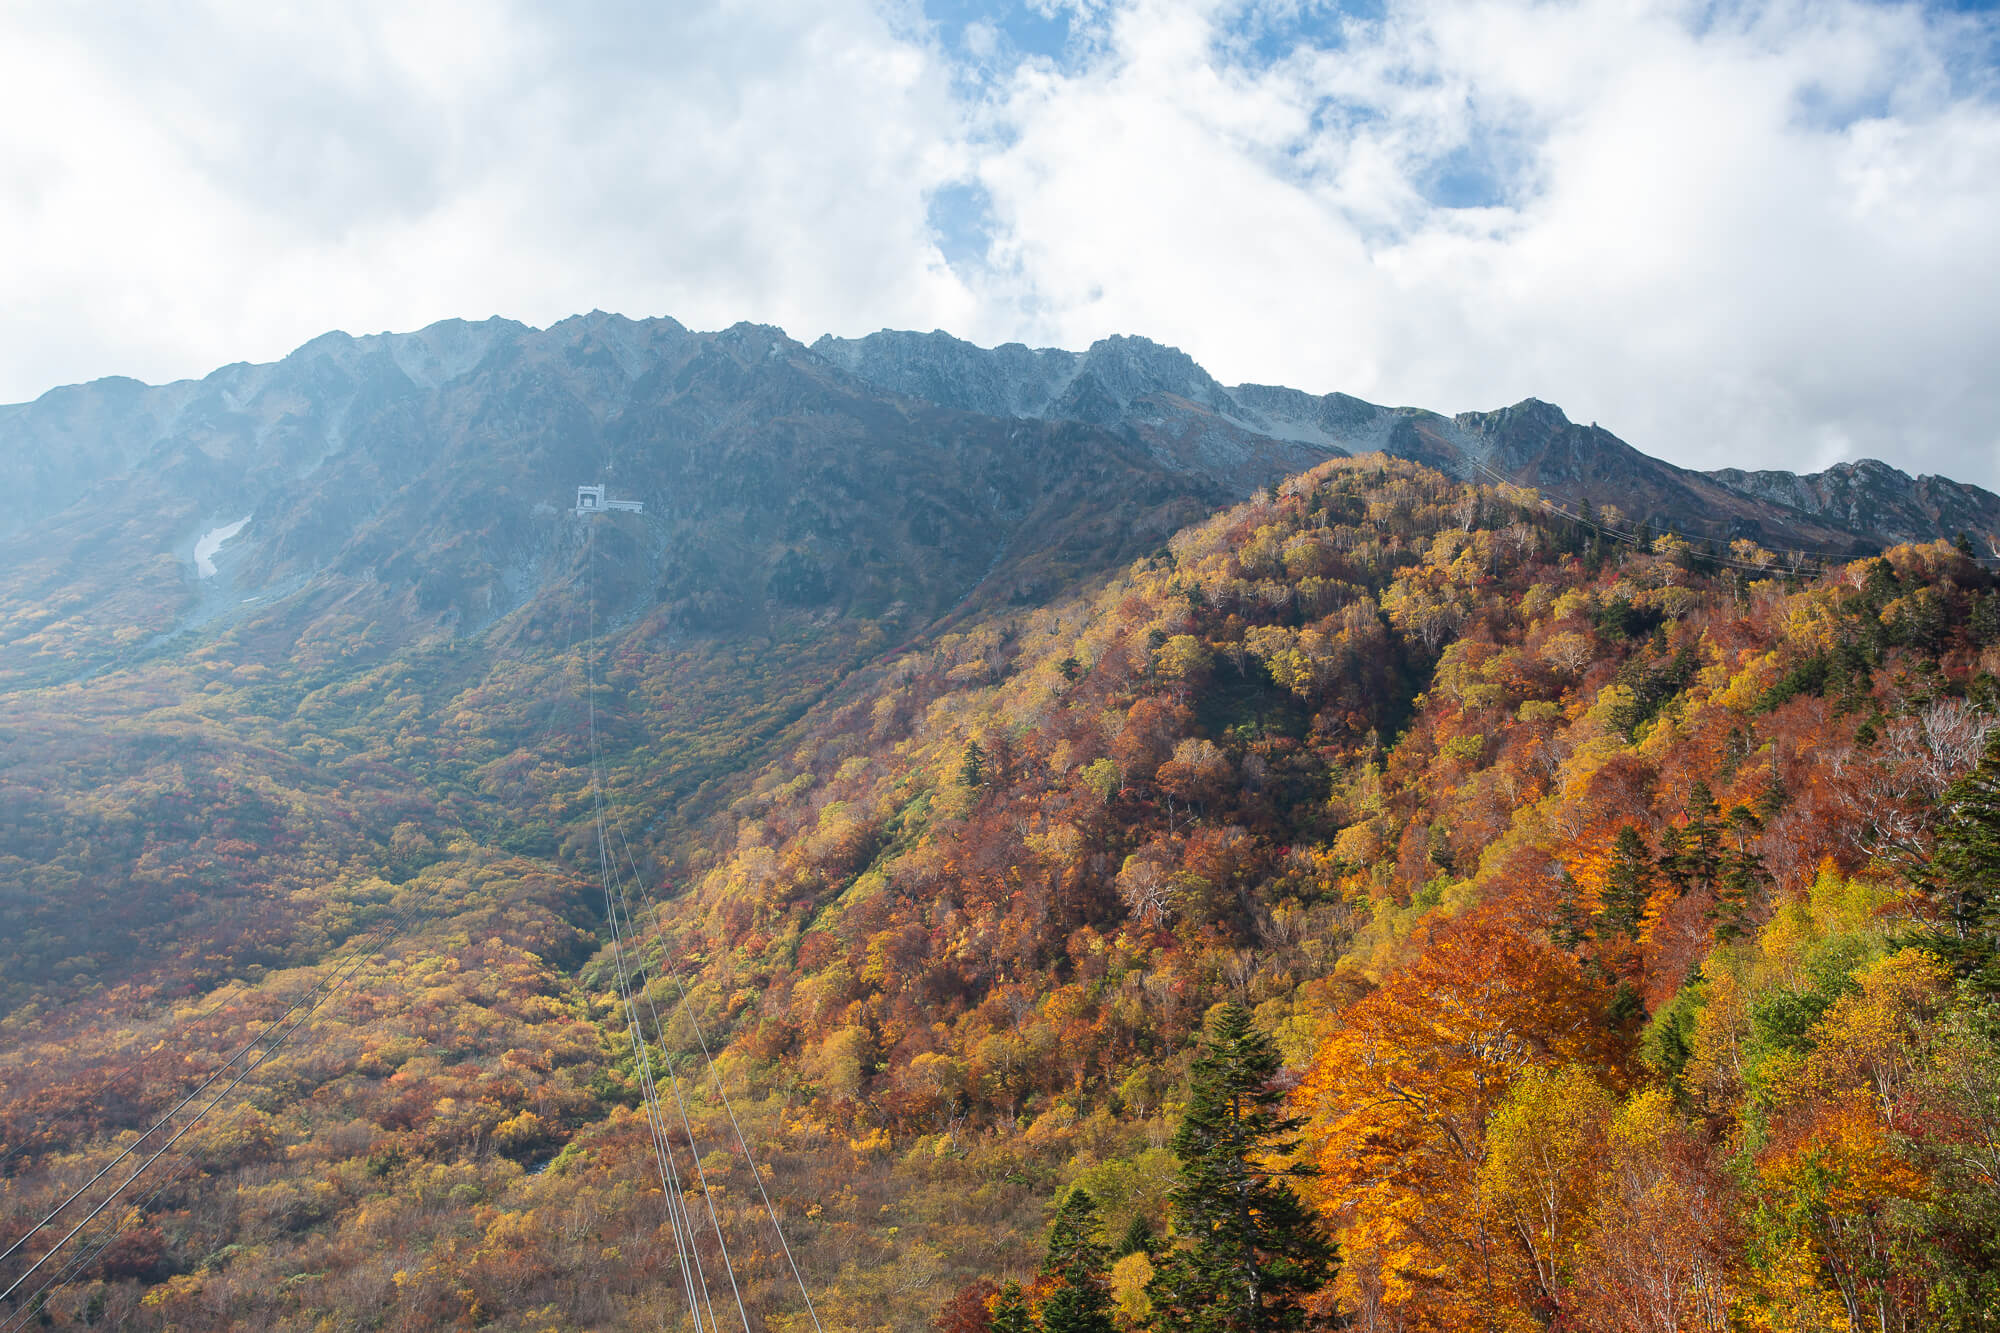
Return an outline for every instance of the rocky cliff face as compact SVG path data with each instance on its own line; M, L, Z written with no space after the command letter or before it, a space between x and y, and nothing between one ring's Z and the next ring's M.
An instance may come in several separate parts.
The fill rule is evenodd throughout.
M1251 385L1228 391L1185 353L1140 337L1115 336L1100 340L1084 353L1009 344L987 350L940 331L922 334L886 330L858 339L820 338L811 350L863 380L902 395L987 414L1035 419L1072 419L1112 428L1130 424L1164 403L1207 414L1254 435L1325 447L1343 443L1357 427L1364 427L1380 409L1337 394L1321 400L1295 390ZM1360 411L1328 410L1334 400Z
M1552 405L1532 398L1500 410L1444 416L1422 409L1381 407L1343 394L1314 395L1275 385L1222 386L1183 353L1137 337L1105 338L1083 354L1013 345L987 350L941 333L884 332L855 340L821 338L813 350L856 376L897 393L983 412L1037 419L1068 418L1132 432L1171 465L1227 476L1250 460L1293 460L1296 467L1325 455L1381 450L1447 470L1468 480L1530 485L1567 506L1588 500L1693 536L1723 541L1743 536L1769 545L1836 556L1858 554L1898 542L1971 534L1987 549L2000 554L2000 496L1947 478L1912 477L1872 459L1805 476L1785 472L1691 471L1651 458L1599 426L1580 427Z
M656 613L691 633L762 624L772 617L846 612L901 620L912 631L970 599L1022 597L1129 558L1196 514L1287 470L1276 461L1224 485L1215 474L1171 466L1124 432L1056 413L1045 420L976 413L885 393L772 329L749 325L698 335L669 320L631 321L600 313L537 331L504 321L444 324L407 336L323 336L272 366L230 366L200 381L151 388L120 380L66 389L0 413L0 477L8 494L0 540L0 680L44 680L144 651L163 635L223 619L271 622L273 645L335 639L365 623L374 639L480 632L577 571L580 525L565 516L579 484L602 481L647 512L601 521L601 591L622 614Z
M2000 497L1978 487L1935 475L1913 477L1878 460L1866 459L1803 476L1783 471L1719 470L1708 475L1737 491L1761 497L1853 530L1869 532L1886 541L1919 541L1961 532L1973 538L1984 556L2000 556Z
M57 390L0 414L0 683L48 679L158 649L163 637L220 620L271 622L273 647L365 622L377 636L480 633L575 571L577 526L564 518L578 484L600 481L648 506L643 517L606 523L605 592L630 614L657 612L692 633L755 624L773 615L893 613L914 629L971 599L1030 597L1127 558L1192 514L1335 455L1384 450L1474 481L1528 484L1565 505L1588 501L1700 537L1843 555L1966 531L1986 550L2000 550L2000 496L1866 461L1811 476L1677 469L1540 401L1454 416L1266 385L1223 386L1184 353L1137 337L1108 337L1084 351L976 346L946 334L884 333L804 347L775 329L744 324L713 334L593 312L538 331L507 320L447 321L411 334L321 336L276 364L228 366L201 380L151 387L119 378Z
M1168 468L1200 475L1232 492L1241 492L1247 478L1267 479L1302 469L1345 450L1327 433L1298 427L1243 402L1181 351L1135 337L1107 337L1082 353L1012 344L986 350L939 331L928 334L885 331L857 339L820 338L811 350L865 382L908 397L983 414L1035 420L1071 420L1123 433L1146 446Z

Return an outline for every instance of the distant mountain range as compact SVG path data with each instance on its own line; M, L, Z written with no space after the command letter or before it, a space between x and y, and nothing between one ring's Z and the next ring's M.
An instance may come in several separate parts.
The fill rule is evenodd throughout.
M291 645L338 621L388 625L393 636L477 632L500 621L569 567L575 532L560 520L578 484L600 481L649 508L609 539L620 554L604 588L630 614L664 608L672 624L694 631L836 609L919 627L961 606L1035 598L1150 549L1182 522L1330 456L1382 450L1473 481L1531 485L1564 504L1586 499L1700 537L1843 555L1966 532L1987 552L2000 543L2000 495L1866 461L1812 474L1686 471L1538 401L1454 416L1260 384L1224 387L1182 352L1136 337L1108 337L1083 352L974 345L943 333L887 332L804 345L767 326L694 333L675 321L590 313L538 330L508 320L444 321L412 334L322 335L275 364L226 366L203 379L152 387L119 377L55 390L0 415L0 683L35 683L141 652L174 633L222 619L264 618Z
M1224 387L1182 352L1135 337L1108 337L1081 353L1012 345L984 350L948 334L885 331L857 339L820 338L812 349L867 381L909 396L989 414L1078 420L1136 432L1161 454L1224 479L1242 476L1240 459L1275 456L1291 445L1301 458L1382 450L1480 482L1506 481L1538 488L1558 501L1614 505L1633 518L1715 539L1746 537L1775 546L1817 549L1829 554L1861 553L1900 542L1968 534L1990 555L2000 551L2000 495L1935 475L1914 477L1873 459L1841 464L1820 473L1683 469L1646 455L1600 427L1572 424L1558 407L1532 398L1497 411L1444 415L1423 409L1382 407L1341 393L1316 395L1285 387L1252 384Z

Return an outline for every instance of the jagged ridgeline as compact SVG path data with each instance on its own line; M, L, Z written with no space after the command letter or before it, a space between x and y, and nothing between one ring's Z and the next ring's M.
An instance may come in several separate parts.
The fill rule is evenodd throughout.
M753 1327L809 1329L793 1260L825 1328L1161 1327L1233 1296L1183 1184L1267 1168L1220 1142L1229 1095L1260 1098L1262 1143L1296 1142L1275 1231L1240 1230L1295 1265L1258 1300L1375 1328L1984 1327L1995 1267L1992 839L1974 787L2000 668L2000 596L1970 543L1781 542L1604 512L1608 495L1525 491L1379 454L1322 461L1214 451L1295 400L1158 379L1178 363L1130 346L1023 363L1002 420L833 346L813 351L757 330L705 335L601 320L464 349L368 343L379 446L344 446L265 493L210 575L160 574L160 625L104 570L13 644L0 712L0 1246L8 1284L120 1176L115 1171L54 1228L30 1231L179 1101L255 1037L298 1019L296 1033L79 1235L4 1318L134 1327L689 1327L646 1111L647 1066L681 1077L693 1150L676 1140L690 1214L726 1237ZM1315 399L1320 421L1467 441L1591 439L1525 407L1482 424ZM614 959L596 858L588 724L595 715L609 845L650 898ZM582 539L553 512L615 438L614 491L647 501ZM497 442L552 403L583 405L532 472ZM91 501L141 543L143 449ZM191 538L242 518L227 497L185 502ZM309 494L368 514L308 542ZM644 1061L628 1045L620 968L648 1013ZM594 365L625 406L593 416L576 367ZM422 421L436 456L391 449L394 413ZM731 1105L707 1083L696 1019ZM721 1246L700 1242L720 1302Z

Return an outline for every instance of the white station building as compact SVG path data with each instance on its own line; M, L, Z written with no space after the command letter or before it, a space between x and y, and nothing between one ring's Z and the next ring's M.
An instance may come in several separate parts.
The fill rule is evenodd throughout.
M606 487L602 485L578 486L575 512L576 516L586 516L598 513L615 511L643 513L643 502L627 500L611 500L606 498Z

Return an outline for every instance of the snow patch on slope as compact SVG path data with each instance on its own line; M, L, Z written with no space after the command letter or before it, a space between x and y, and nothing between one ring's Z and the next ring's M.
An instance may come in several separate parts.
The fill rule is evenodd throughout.
M250 516L246 515L234 522L210 529L202 534L197 540L194 547L194 559L199 577L205 579L213 577L218 571L214 561L222 546L238 535L250 521Z

